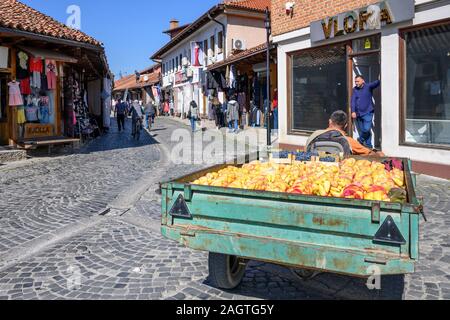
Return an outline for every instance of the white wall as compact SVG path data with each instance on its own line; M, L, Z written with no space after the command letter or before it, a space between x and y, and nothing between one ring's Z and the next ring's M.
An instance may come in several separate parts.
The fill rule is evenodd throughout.
M400 110L399 99L400 95L399 72L399 40L398 29L406 27L443 19L450 17L450 4L436 8L416 13L415 19L411 22L396 25L382 30L381 50L382 78L382 102L383 108L382 117L383 151L390 156L406 157L418 161L450 165L450 151L424 148L400 146ZM287 102L288 93L287 88L287 61L286 54L311 47L310 34L310 28L305 28L281 36L275 37L273 41L278 42L278 71L279 93L280 143L305 146L308 136L288 135ZM353 37L350 35L327 41L321 44L329 44L344 41ZM417 0L416 5L434 1L426 0ZM357 37L364 35L360 33ZM366 35L371 33L363 33Z
M188 57L191 55L189 53L191 49L191 42L202 42L208 39L208 45L210 48L210 39L214 34L216 38L216 50L215 63L224 60L224 54L217 54L218 48L218 39L217 37L219 32L222 31L222 26L215 22L211 21L197 31L192 35L184 40L179 44L170 50L162 56L162 64L169 62L169 63L181 55L184 57ZM227 18L225 15L221 15L216 19L220 22L226 25L227 23ZM173 70L166 70L165 76L166 74L175 72L179 70L171 69ZM208 66L214 62L209 60L208 60Z

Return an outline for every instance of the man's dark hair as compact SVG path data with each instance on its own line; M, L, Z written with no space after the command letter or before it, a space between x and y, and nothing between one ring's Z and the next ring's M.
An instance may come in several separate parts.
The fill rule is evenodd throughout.
M340 110L335 112L331 115L330 119L334 124L344 129L348 122L348 118L347 114L343 111Z
M360 75L358 75L354 78L356 79L360 78L361 79L365 81L365 80L364 76Z

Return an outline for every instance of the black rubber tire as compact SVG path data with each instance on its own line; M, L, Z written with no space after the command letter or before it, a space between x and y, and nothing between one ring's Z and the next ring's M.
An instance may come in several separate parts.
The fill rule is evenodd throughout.
M221 289L230 290L237 288L241 283L246 271L246 265L243 265L243 260L235 256L213 253L209 253L209 279L214 287Z

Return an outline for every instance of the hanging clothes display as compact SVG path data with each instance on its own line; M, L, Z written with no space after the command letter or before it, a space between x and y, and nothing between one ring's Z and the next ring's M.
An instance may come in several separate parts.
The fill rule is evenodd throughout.
M38 114L39 110L35 105L31 104L32 105L27 105L25 108L25 113L26 121L29 122L36 123L34 122L39 122L39 118Z
M103 83L103 97L102 95L103 101L103 126L106 128L110 128L111 124L111 116L110 118L111 111L111 107L112 103L111 98L112 83L111 79L107 78L104 78Z
M44 71L42 74L41 72L41 91L47 91L49 90L48 86L48 82L47 77Z
M234 65L233 64L230 68L229 75L229 86L227 87L234 89L236 88L236 69Z
M30 95L32 93L30 83L30 78L28 78L19 80L20 81L20 85L21 93L24 95Z
M42 96L40 97L39 106L39 118L41 123L45 124L49 124L50 122L50 100L48 96Z
M17 54L16 74L17 79L22 79L29 78L30 74L28 70L29 69L28 67L29 57L25 52L21 51L20 50Z
M55 118L54 116L56 112L55 107L55 95L54 91L47 90L45 93L48 98L49 119L48 122L54 124L55 122Z
M56 61L54 60L45 60L45 71L47 78L48 89L51 90L55 90L57 85L57 70Z
M245 92L242 92L238 93L238 102L240 106L240 113L247 112L248 109L247 104L247 97Z
M38 58L30 57L29 66L29 70L31 74L30 83L30 84L32 88L41 89L41 75L43 72L43 66L42 59Z
M0 46L0 69L4 69L8 68L9 49L8 47L4 47Z
M31 72L35 72L42 73L43 71L43 62L41 58L36 58L32 57L30 58L29 67L29 71Z
M25 108L22 106L18 106L17 109L17 124L21 125L27 122L27 120L25 114ZM22 133L21 134L22 136Z
M23 99L20 88L19 82L15 81L11 81L13 82L8 83L9 91L9 105L12 106L21 106L25 103L23 103Z

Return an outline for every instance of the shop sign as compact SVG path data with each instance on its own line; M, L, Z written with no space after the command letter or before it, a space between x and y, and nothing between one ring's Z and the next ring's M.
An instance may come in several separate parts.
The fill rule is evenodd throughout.
M313 22L311 25L311 41L316 42L356 33L368 30L380 30L383 26L410 20L415 17L415 0L387 0L369 6L364 8L340 14L334 17L330 17L323 20Z
M53 125L47 124L26 124L25 127L25 132L24 136L26 139L35 138L49 137L53 136Z

